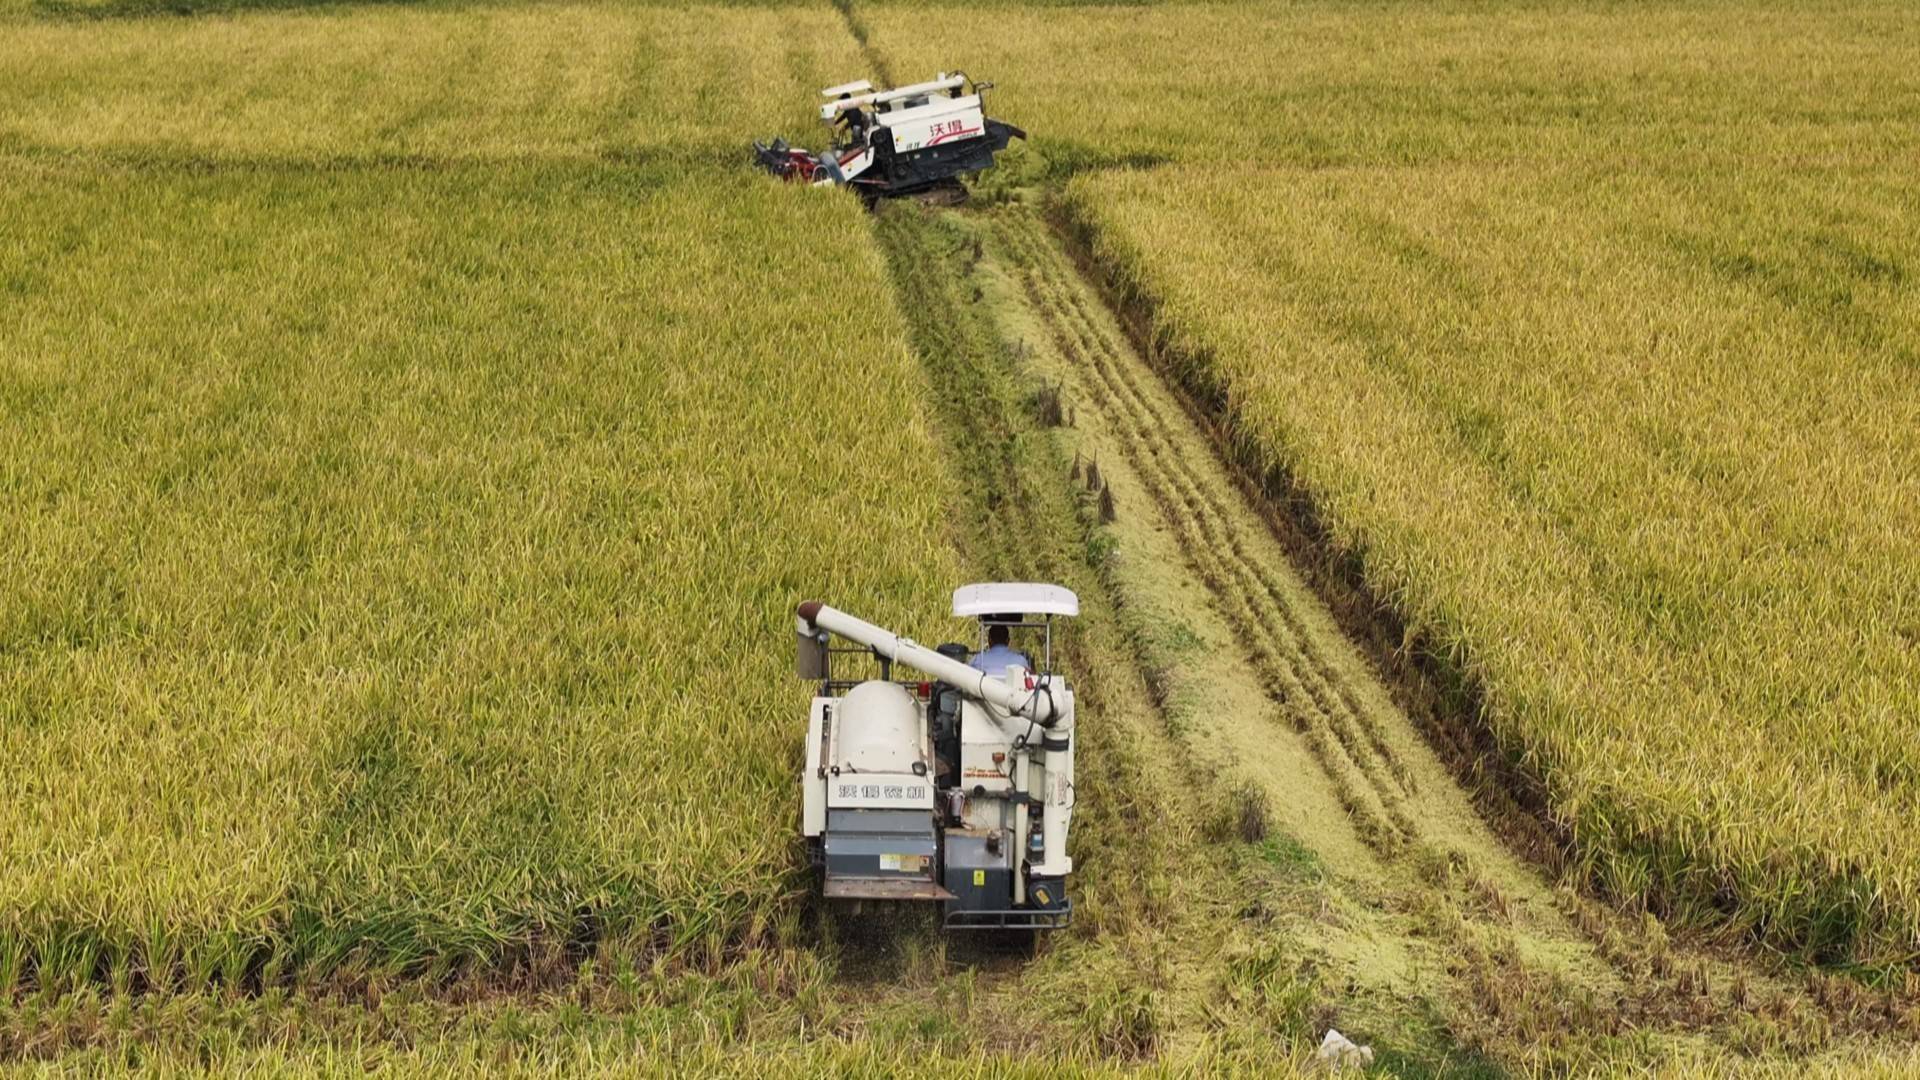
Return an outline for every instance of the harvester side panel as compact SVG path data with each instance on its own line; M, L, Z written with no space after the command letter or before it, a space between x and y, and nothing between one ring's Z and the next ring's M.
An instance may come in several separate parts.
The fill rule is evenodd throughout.
M928 105L880 115L879 122L891 132L896 150L905 153L975 138L985 133L985 122L979 95L971 95L957 99L938 97Z
M814 697L810 708L805 759L801 777L803 798L802 815L802 834L808 838L818 838L826 827L831 708L836 699L827 697Z

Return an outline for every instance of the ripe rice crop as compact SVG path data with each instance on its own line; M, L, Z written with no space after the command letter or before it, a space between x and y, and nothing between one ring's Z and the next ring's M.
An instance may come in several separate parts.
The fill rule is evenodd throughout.
M935 5L913 0L860 5L871 39L901 75L960 67L995 83L993 113L1025 127L1059 157L1110 161L1147 158L1219 168L1240 166L1597 161L1625 170L1680 163L1804 163L1841 156L1907 164L1913 96L1920 88L1920 12L1903 0L1859 0L1806 4L1719 0L1576 6L1463 2L1355 2L1351 0L1046 7L1027 4Z
M797 686L791 674L791 603L817 593L886 621L934 611L955 577L941 522L945 478L914 404L925 391L892 305L840 301L887 295L879 255L844 238L864 231L858 204L716 171L540 164L193 170L14 157L0 162L0 568L0 754L11 780L0 800L0 991L26 976L231 980L263 962L272 973L460 965L599 936L666 948L720 945L789 915ZM819 274L816 250L839 248L833 276Z
M1827 958L1896 959L1920 947L1920 850L1910 820L1920 796L1920 436L1920 307L1916 136L1905 111L1920 71L1912 6L1865 2L1815 5L1680 3L1571 12L1469 5L1232 5L1039 13L886 7L870 17L878 42L918 63L961 41L959 63L999 82L1001 110L1070 162L1161 158L1160 168L1083 173L1067 187L1066 208L1124 292L1145 306L1188 383L1221 404L1249 461L1286 471L1312 495L1337 542L1363 554L1368 581L1486 690L1488 720L1507 751L1541 777L1582 869L1613 894L1740 927Z
M808 124L813 91L857 65L859 52L834 11L553 7L351 8L187 20L7 21L0 66L0 384L0 755L16 780L0 798L0 993L24 979L235 979L261 965L316 974L495 961L606 936L650 947L718 946L791 915L790 766L799 738L785 612L816 591L888 620L925 612L954 578L939 518L945 481L914 403L923 392L898 317L883 301L885 276L855 205L769 185L743 167L747 137Z
M749 137L812 131L817 88L847 79L863 63L838 14L824 5L794 9L663 8L559 5L436 8L353 7L204 19L9 22L0 27L0 147L168 160L243 159L260 165L370 157L423 164L453 158L619 159L662 158L735 166Z

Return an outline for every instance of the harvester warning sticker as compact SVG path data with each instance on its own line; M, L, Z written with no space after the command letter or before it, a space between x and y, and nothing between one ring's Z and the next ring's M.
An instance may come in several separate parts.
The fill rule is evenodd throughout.
M843 782L837 785L837 797L844 799L858 799L923 800L928 797L928 788L924 785L880 784L869 783Z
M986 871L979 869L975 869L972 873L972 884L977 887L986 885Z
M925 869L929 856L910 854L883 853L879 856L880 868L887 871L917 872Z

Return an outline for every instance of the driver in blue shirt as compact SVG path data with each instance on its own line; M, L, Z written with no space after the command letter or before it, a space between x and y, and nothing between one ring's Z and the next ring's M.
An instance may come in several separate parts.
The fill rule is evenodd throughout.
M972 667L992 677L1002 677L1009 666L1018 666L1032 671L1032 660L1025 654L1010 647L1010 633L1008 625L990 624L987 630L987 647L975 655L969 663Z

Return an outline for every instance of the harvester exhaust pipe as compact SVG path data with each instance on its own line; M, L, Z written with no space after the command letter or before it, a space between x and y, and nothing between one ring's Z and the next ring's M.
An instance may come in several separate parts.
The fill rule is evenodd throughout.
M802 673L806 674L810 659L818 654L817 630L824 630L873 649L876 653L954 686L964 694L987 702L1012 715L1032 721L1044 727L1052 727L1060 718L1053 699L1044 686L1034 689L1014 686L868 622L817 601L805 601L796 609Z

